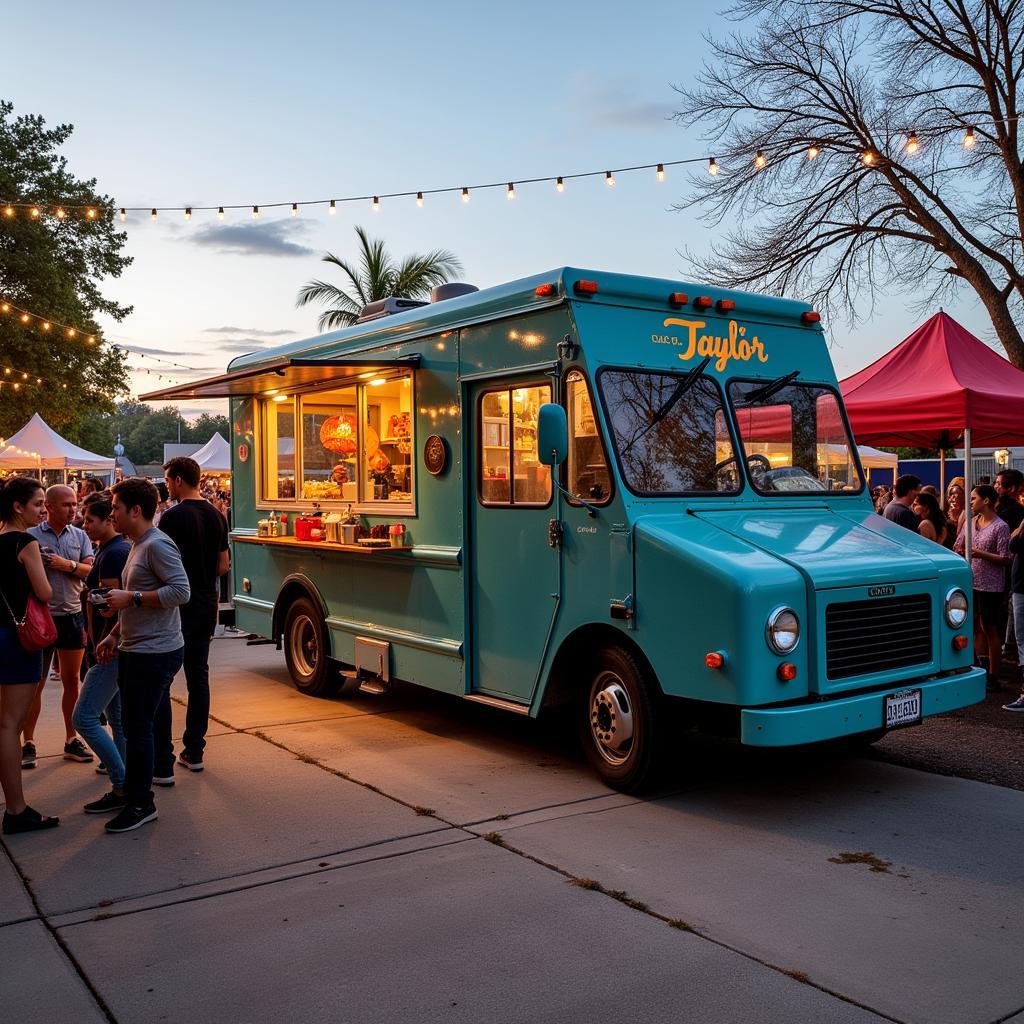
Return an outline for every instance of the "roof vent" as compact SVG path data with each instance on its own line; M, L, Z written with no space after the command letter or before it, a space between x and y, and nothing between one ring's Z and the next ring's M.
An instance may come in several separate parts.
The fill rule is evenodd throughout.
M436 303L461 296L473 293L479 290L476 286L462 282L451 282L437 286L431 291L431 303Z
M365 305L355 323L358 324L395 314L426 305L428 303L418 300L396 297L388 297Z

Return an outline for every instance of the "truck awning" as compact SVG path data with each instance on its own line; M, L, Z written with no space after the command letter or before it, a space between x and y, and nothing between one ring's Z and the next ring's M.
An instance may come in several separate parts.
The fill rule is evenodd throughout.
M401 356L372 358L370 353L363 357L324 359L284 358L277 361L155 391L140 396L140 401L253 397L263 394L304 390L320 384L344 381L371 371L387 372L418 367L420 360L419 354Z

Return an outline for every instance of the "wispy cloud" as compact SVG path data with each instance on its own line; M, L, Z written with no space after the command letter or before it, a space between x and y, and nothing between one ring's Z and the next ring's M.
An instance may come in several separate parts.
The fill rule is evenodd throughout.
M310 227L302 222L286 219L234 224L207 224L190 233L178 237L190 244L211 249L220 254L287 257L304 257L316 255L314 250L295 240L309 233Z
M270 347L266 342L262 342L254 338L249 338L236 341L223 342L216 345L217 350L226 353L240 353L244 354L260 350L264 348Z
M643 132L662 128L672 113L674 95L666 84L664 101L660 101L651 95L649 83L643 79L624 76L608 76L589 70L582 70L572 76L566 104L575 120L583 120L595 126L623 131Z
M160 356L175 356L180 357L183 353L179 350L170 350L145 346L132 343L118 343L117 347L125 350L130 353L134 354Z
M256 328L243 328L235 326L223 326L203 329L203 333L211 333L229 335L241 335L265 337L274 337L294 334L296 332L286 329L268 330L264 330Z

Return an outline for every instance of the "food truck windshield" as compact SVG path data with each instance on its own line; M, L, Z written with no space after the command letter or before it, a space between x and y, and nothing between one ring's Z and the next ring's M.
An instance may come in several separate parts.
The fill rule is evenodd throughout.
M734 495L743 489L745 475L759 494L859 492L863 488L861 472L836 391L829 386L798 381L789 376L778 381L736 380L728 385L728 405L716 380L703 375L680 391L686 372L602 368L597 377L624 483L634 493L641 496Z

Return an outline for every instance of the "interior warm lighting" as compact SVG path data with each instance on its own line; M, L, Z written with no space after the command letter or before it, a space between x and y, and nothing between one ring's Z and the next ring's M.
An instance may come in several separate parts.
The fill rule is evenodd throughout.
M370 386L380 386L386 383L386 379L382 377L378 377L369 381Z
M962 144L964 148L971 148L975 146L977 141L975 133L975 129L972 125L967 131L964 137Z
M280 393L280 389L273 389L263 392L267 397L276 395Z
M278 403L283 402L288 400L288 396L283 394L276 394L271 400Z
M377 375L377 371L368 371L358 375L358 379L369 379Z
M919 150L920 146L915 132L911 130L905 145L905 150L908 155L915 155Z

